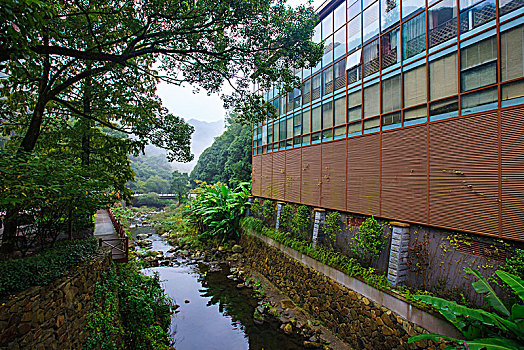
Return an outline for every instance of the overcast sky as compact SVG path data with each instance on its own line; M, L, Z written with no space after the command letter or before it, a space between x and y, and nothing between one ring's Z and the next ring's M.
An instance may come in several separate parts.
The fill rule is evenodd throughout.
M161 82L158 87L157 93L162 100L163 104L169 111L169 112L182 117L186 120L193 119L210 122L214 121L223 120L226 112L223 107L223 103L217 93L207 97L206 91L201 91L197 94L193 94L193 89L190 85L182 86L178 86ZM302 0L288 0L288 4L295 6L307 2ZM314 0L312 5L317 8L326 0Z

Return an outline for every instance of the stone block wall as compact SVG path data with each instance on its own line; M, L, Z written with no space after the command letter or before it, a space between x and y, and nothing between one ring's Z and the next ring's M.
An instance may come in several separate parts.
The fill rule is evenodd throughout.
M262 273L283 292L287 294L296 303L327 326L355 349L404 349L435 348L434 344L423 342L417 345L407 343L409 336L423 332L424 330L369 299L339 284L322 274L302 264L276 248L268 245L255 237L243 234L242 240L245 256L253 268Z
M91 307L91 302L96 284L109 269L111 262L110 250L102 249L99 254L81 265L75 268L67 275L46 286L38 286L32 287L13 296L0 304L0 349L81 349L88 335L85 331L86 316Z

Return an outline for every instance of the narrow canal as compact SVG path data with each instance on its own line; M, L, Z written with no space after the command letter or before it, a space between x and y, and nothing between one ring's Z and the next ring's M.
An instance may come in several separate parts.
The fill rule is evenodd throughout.
M178 257L168 266L153 267L144 269L143 273L150 275L157 272L167 294L174 299L180 307L172 317L171 329L175 342L174 346L178 350L208 349L212 350L261 349L269 350L302 349L303 340L297 337L287 335L279 328L280 324L276 320L258 325L254 322L253 316L255 309L258 305L258 300L253 297L251 289L237 289L237 283L227 278L230 273L229 268L225 265L220 265L220 269L211 268L205 264ZM168 257L172 254L167 252L172 247L154 233L148 239L152 241L152 250L163 252ZM153 232L150 228L142 227L133 230L132 234Z

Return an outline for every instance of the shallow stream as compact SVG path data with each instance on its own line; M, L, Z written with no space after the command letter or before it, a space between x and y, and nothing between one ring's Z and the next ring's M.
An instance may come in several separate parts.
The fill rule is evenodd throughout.
M236 287L237 283L227 278L230 273L227 265L220 265L221 269L210 269L208 265L177 257L177 262L171 266L164 266L147 268L142 271L148 275L158 273L164 289L169 296L173 298L180 307L177 313L172 316L171 329L177 350L209 350L263 349L268 350L303 349L302 340L294 336L288 336L279 329L280 324L276 321L268 322L258 325L253 321L253 313L259 302L252 296L250 289L240 289ZM167 251L172 247L154 233L149 239L153 242L152 250L164 252L164 256L171 256ZM151 227L138 227L131 230L133 235L153 232Z

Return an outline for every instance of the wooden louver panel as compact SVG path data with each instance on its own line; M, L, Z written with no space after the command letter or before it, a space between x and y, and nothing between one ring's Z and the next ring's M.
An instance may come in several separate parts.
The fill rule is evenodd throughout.
M321 145L315 145L313 146L302 148L302 165L301 202L304 204L312 206L320 206L321 170L321 166L320 162L321 156Z
M286 167L285 156L285 151L278 152L274 153L273 152L272 174L273 174L272 179L272 193L271 197L278 200L284 200L284 190L286 174L285 171Z
M502 174L502 238L524 241L524 135L524 129L522 125L522 121L524 114L524 108L517 109L501 112L502 124L501 132Z
M257 156L253 156L252 161L252 192L253 196L259 196L261 195L262 173L262 157L264 156L259 155Z
M261 196L265 198L271 198L272 186L272 154L262 154L262 177L261 192Z
M322 172L321 201L320 205L327 208L341 210L346 210L346 139L322 145Z
M379 215L380 177L380 156L379 135L376 134L348 140L347 167L347 210L350 212L361 213L371 215Z
M286 152L286 168L285 191L285 200L288 202L300 202L300 196L301 174L301 149L296 149L290 150Z
M405 129L383 134L382 139L382 172L381 215L385 217L408 221L421 222L427 222L427 158L426 149L427 135L425 125L420 127Z
M484 114L486 115L463 118L430 125L430 224L452 228L460 230L492 235L498 235L498 149L494 146L498 144L497 131L497 113Z

